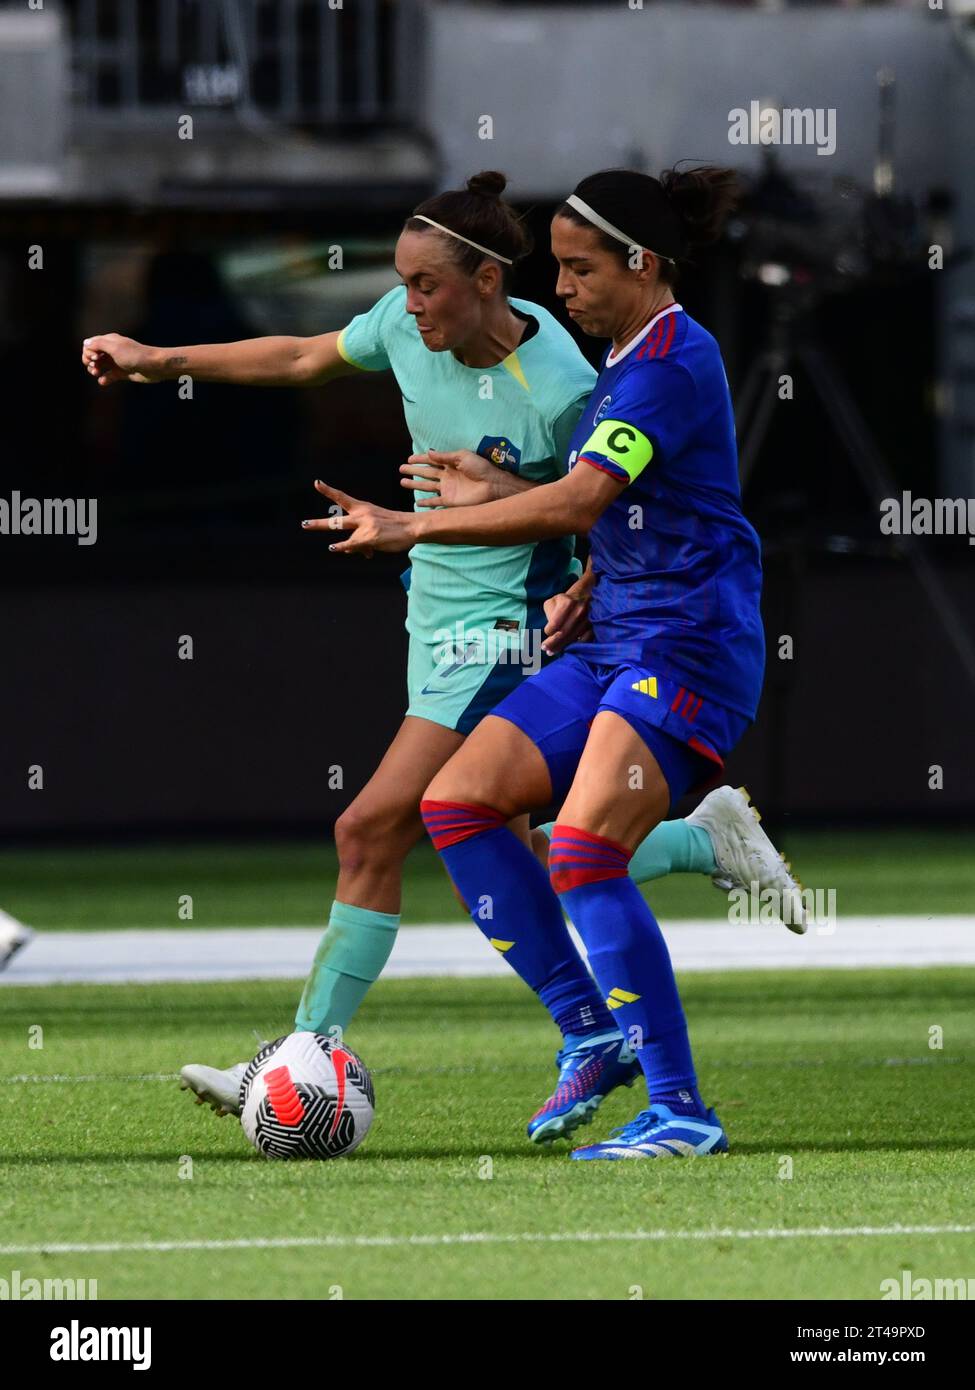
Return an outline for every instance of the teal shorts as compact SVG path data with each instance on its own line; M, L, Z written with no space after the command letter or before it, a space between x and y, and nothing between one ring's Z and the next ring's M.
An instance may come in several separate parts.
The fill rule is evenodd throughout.
M525 628L515 631L495 628L477 629L467 627L462 644L426 642L414 635L409 638L407 715L423 718L455 730L465 736L501 701L550 660L541 653L542 627Z
M407 679L408 689L407 715L431 720L466 736L493 707L553 660L540 650L546 621L542 603L476 593L467 597L465 619L457 619L458 605L445 603L425 604L417 622L406 624L410 632ZM581 563L573 557L562 582L566 587L581 574ZM405 571L400 580L409 593L411 586L411 570ZM500 610L520 617L499 618L494 615Z

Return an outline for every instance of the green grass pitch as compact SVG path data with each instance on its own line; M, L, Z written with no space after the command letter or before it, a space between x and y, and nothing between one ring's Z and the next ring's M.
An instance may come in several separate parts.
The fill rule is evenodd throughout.
M0 907L38 928L85 929L172 927L187 925L177 916L180 897L193 896L193 927L324 924L337 870L334 846L324 839L317 843L187 844L85 849L9 849L0 851ZM839 915L968 912L975 897L975 863L969 831L958 829L894 829L863 832L789 831L780 837L773 827L780 848L788 854L806 887L835 890ZM408 860L402 919L405 924L465 921L433 848L423 843ZM725 916L728 902L699 875L677 875L652 883L646 891L660 920Z
M556 1037L538 1003L515 980L382 981L370 995L348 1039L375 1072L378 1117L360 1152L329 1163L267 1163L250 1149L236 1121L194 1106L169 1075L191 1059L227 1064L256 1050L252 1029L272 1037L289 1028L299 982L21 988L4 991L0 1023L0 1276L97 1278L99 1298L698 1298L877 1299L884 1278L975 1276L975 1238L970 1234L866 1234L894 1226L974 1226L975 969L689 975L682 981L705 1097L717 1106L732 1139L730 1155L693 1161L587 1164L569 1162L566 1144L537 1151L523 1137L526 1119L551 1088ZM31 1248L58 1243L134 1246L223 1240L284 1245L33 1253ZM636 1089L610 1097L586 1137L629 1119L642 1101ZM768 1229L841 1234L767 1237ZM944 1030L941 1049L928 1047L934 1026Z

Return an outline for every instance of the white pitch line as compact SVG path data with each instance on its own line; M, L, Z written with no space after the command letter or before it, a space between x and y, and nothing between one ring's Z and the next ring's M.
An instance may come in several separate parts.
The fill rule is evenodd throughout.
M174 929L77 932L41 931L0 975L0 987L59 983L190 982L241 979L302 979L307 975L322 933L318 927L281 927L269 928ZM664 932L677 972L755 969L884 968L975 964L975 915L840 917L834 933L822 934L813 927L804 937L791 934L779 925L743 926L720 920L664 922ZM511 969L475 928L462 925L401 928L383 978L511 976Z
M117 1082L139 1082L170 1081L179 1080L179 1073L158 1073L124 1074L96 1073L94 1074L16 1074L9 1076L0 1076L0 1084L70 1083Z
M45 1084L173 1082L180 1080L180 1073L163 1073L118 1074L108 1073L76 1074L26 1074L0 1075L0 1085ZM430 1067L392 1066L370 1068L372 1076L406 1075L414 1078L422 1076L461 1076L513 1074L525 1074L536 1069L528 1065L458 1065ZM875 1069L896 1066L963 1065L965 1058L940 1055L936 1057L883 1057L861 1058L845 1063L850 1067ZM796 1068L805 1069L826 1065L826 1058L778 1059L773 1065L779 1070ZM749 1060L735 1063L737 1070L753 1068L755 1064Z
M0 1245L0 1255L159 1253L203 1251L318 1248L394 1248L466 1245L631 1242L862 1238L967 1234L975 1234L975 1225L893 1225L885 1226L741 1229L723 1228L704 1230L663 1230L619 1232L530 1232L506 1234L474 1232L400 1236L340 1236L261 1238L159 1242L77 1242L22 1245Z

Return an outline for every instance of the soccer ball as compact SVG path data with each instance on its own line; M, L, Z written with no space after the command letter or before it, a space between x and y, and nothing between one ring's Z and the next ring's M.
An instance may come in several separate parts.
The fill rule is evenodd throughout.
M360 1058L333 1039L307 1031L296 1032L265 1045L248 1066L240 1083L241 1123L248 1138L266 1158L333 1158L352 1152L367 1135L374 1113L374 1092L371 1076Z

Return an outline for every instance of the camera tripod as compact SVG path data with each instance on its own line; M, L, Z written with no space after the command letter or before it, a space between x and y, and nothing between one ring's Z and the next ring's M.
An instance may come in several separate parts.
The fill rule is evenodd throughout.
M901 489L897 486L851 392L828 353L811 337L799 337L805 307L782 296L773 309L768 342L747 371L736 412L741 487L744 492L761 452L778 400L778 378L795 364L803 369L838 441L874 505L879 507L884 499L899 496ZM975 691L975 643L955 602L917 537L908 531L899 538L899 549L908 562L968 680Z

